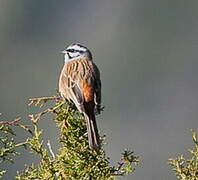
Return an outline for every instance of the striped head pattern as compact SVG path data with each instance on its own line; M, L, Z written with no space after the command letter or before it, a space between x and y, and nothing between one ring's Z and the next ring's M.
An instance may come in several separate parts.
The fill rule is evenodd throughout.
M64 50L61 52L64 54L65 62L71 61L76 59L83 58L89 58L87 59L92 60L92 56L90 50L84 46L80 44L73 44L69 46Z

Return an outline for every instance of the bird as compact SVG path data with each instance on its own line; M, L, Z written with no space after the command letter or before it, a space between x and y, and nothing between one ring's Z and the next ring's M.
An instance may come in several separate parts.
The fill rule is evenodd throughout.
M93 60L91 52L88 48L78 43L72 44L62 51L64 55L64 60L65 62L59 77L59 92L62 98L66 99L71 102L72 101L75 105L79 112L83 114L86 121L87 130L88 138L89 148L97 150L101 148L100 137L98 131L95 114L100 114L101 110L101 87L100 72Z

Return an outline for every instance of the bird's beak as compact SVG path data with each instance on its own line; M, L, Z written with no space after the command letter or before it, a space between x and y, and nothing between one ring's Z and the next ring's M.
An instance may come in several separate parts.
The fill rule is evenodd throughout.
M66 50L62 50L64 51L62 51L60 52L64 54L68 52Z

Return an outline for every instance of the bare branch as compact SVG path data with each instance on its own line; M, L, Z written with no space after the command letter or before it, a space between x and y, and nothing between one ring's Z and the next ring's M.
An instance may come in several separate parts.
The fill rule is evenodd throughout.
M42 105L46 102L50 100L53 100L58 101L62 99L60 96L51 96L49 97L45 97L31 98L28 100L30 101L28 105L29 106L33 104L34 102L35 104L36 107L40 102L44 103Z
M20 117L18 118L14 119L16 120L10 121L0 121L0 125L19 125L17 123L19 122L21 118Z
M51 154L53 158L54 159L55 159L55 155L53 151L52 150L51 143L50 145L50 140L48 140L47 145Z
M47 113L52 112L53 112L64 104L66 103L64 101L62 102L56 106L55 107L49 108L39 113L34 115L35 114L30 114L29 116L32 122L33 121L35 123L37 123L38 119L39 121L41 117Z

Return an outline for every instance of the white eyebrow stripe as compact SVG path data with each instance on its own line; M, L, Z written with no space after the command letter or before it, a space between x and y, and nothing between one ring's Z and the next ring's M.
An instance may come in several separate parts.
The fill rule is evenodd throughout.
M78 51L86 51L86 48L78 46L79 45L72 45L74 46L70 46L70 47L66 49L70 50L68 49L74 49Z

